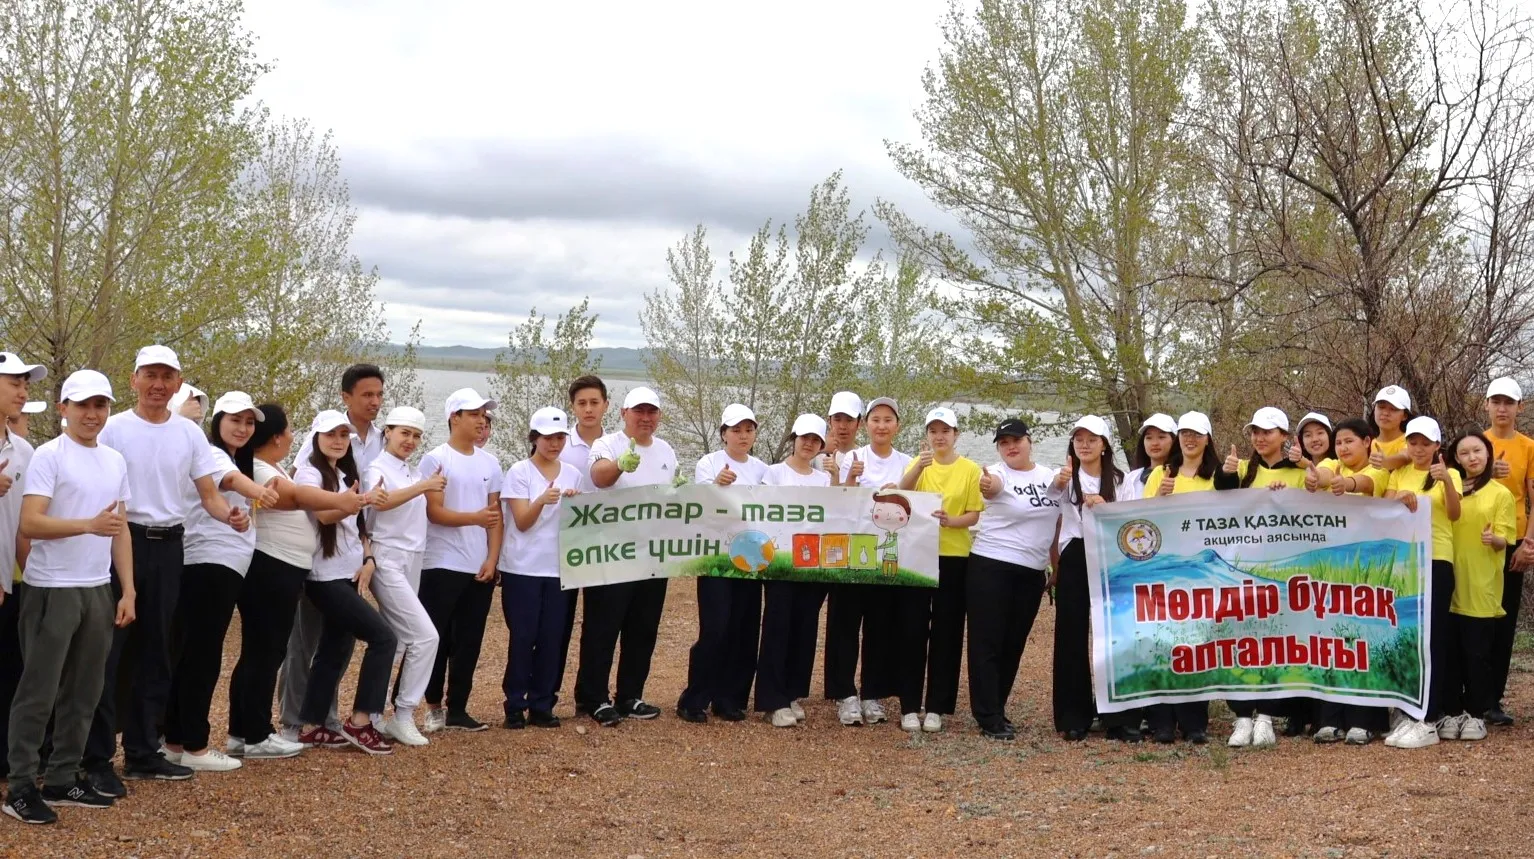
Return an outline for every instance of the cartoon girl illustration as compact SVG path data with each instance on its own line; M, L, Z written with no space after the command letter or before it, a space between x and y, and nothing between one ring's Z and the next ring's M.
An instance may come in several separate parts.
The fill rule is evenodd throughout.
M876 527L886 532L886 538L875 546L875 551L882 551L882 573L887 576L893 576L898 572L897 531L908 523L911 513L910 503L903 495L891 493L881 493L873 496L873 510L872 519Z

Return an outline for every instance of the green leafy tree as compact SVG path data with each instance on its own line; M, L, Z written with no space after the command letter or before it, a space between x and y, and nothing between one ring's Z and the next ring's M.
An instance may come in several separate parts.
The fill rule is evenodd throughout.
M668 275L675 290L660 290L647 294L640 318L648 348L643 360L663 402L662 435L674 445L683 459L700 456L718 447L718 420L724 406L733 400L734 392L729 388L720 359L724 352L722 302L724 290L716 275L714 257L708 245L706 229L701 225L667 253Z
M509 332L507 348L496 355L490 396L497 401L491 444L507 465L524 457L529 419L536 410L550 405L568 410L568 384L580 375L600 373L601 359L591 357L590 347L597 315L589 311L589 298L583 300L555 319L551 331L548 319L534 308L523 323Z

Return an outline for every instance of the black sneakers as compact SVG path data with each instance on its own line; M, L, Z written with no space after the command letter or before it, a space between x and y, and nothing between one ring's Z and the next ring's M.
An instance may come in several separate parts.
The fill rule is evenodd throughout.
M708 716L706 711L679 707L677 710L677 716L685 722L700 724L707 723Z
M157 753L149 758L125 762L123 777L132 780L155 780L182 781L191 779L194 774L193 769L169 762L162 754ZM109 796L113 795L97 787L97 791ZM93 778L92 785L96 785Z
M551 711L533 709L529 711L528 717L528 721L533 727L544 728L558 728L561 724L560 719Z
M527 725L527 719L522 710L515 710L506 714L502 724L502 728L516 730L524 729Z
M737 722L744 721L748 718L748 714L744 710L736 708L720 708L716 707L713 711L713 715L725 721L732 722Z
M1499 726L1512 726L1515 722L1514 718L1503 710L1502 705L1499 703L1486 712L1485 719L1487 724Z
M602 704L590 713L591 718L603 727L614 727L622 723L623 717L616 708L609 704Z
M36 825L52 824L58 821L58 815L48 806L35 786L28 785L16 790L10 791L3 809L4 813L24 823Z
M981 734L990 739L1005 741L1010 741L1015 739L1015 732L1011 725L1004 721L980 725Z
M127 787L110 766L104 768L90 769L86 770L86 777L91 786L97 793L110 798L122 798L128 795Z
M617 708L619 714L625 718L640 720L652 720L661 715L661 709L640 699L629 699L620 703Z
M41 792L42 800L53 806L75 807L100 809L113 807L115 799L97 792L86 778L80 776L74 784L66 787L45 786Z
M480 732L488 729L487 725L475 719L466 712L454 712L450 711L447 716L444 729L468 732Z

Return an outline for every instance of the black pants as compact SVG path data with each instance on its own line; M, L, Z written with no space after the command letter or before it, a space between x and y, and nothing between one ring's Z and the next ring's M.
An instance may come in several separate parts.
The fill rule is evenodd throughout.
M558 662L561 656L560 637L565 625L566 596L561 592L559 578L504 574L501 579L503 615L509 631L508 657L502 683L504 696L503 709L507 715L529 709L536 711L552 711L563 665Z
M584 588L584 614L575 695L577 708L588 713L611 701L608 697L608 682L620 638L622 648L619 654L616 691L618 702L642 698L650 670L669 579L654 578L640 581Z
M906 586L894 586L896 590L895 601L895 635L896 639L895 660L896 685L902 714L919 713L922 709L928 650L930 644L932 607L936 588Z
M1319 701L1317 708L1317 721L1318 729L1328 727L1346 731L1353 728L1361 728L1377 734L1384 733L1388 728L1388 708L1344 704L1328 701Z
M1499 707L1505 695L1514 642L1516 637L1518 617L1521 609L1521 600L1525 576L1524 571L1511 569L1512 558L1521 541L1509 547L1506 556L1502 605L1505 615L1497 620L1492 647L1491 660L1493 691L1495 695L1495 702Z
M583 589L573 589L563 592L565 600L565 618L563 626L562 640L559 653L558 678L556 685L556 702L559 697L558 693L562 688L563 679L568 665L568 656L573 635L574 626L577 615L579 596Z
M159 755L159 726L169 700L172 668L170 660L172 632L183 572L183 545L179 529L168 539L150 539L143 527L130 524L136 604L136 621L125 628L115 629L104 675L105 680L88 739L83 764L87 770L109 768L117 747L116 734L121 731L125 760L130 764ZM110 579L114 600L120 598L122 588L114 568Z
M896 696L895 667L895 603L898 585L837 584L830 586L826 620L826 641L824 657L824 694L827 699L838 700L856 696L868 701ZM861 655L861 688L854 680Z
M929 649L927 659L927 683L925 711L947 716L955 714L964 647L969 556L939 556L939 587L933 597Z
M1052 680L1054 729L1061 732L1088 730L1095 715L1095 705L1091 676L1090 600L1083 540L1077 538L1069 541L1060 554L1056 593L1056 615Z
M1446 715L1444 711L1450 679L1453 672L1453 636L1450 624L1450 606L1454 589L1453 563L1434 559L1431 570L1431 633L1429 645L1431 673L1426 720L1431 723Z
M1163 731L1180 730L1185 739L1195 733L1207 732L1208 722L1208 703L1204 701L1189 701L1173 704L1157 704L1142 709L1153 733Z
M758 580L708 577L696 579L699 622L698 638L690 650L687 685L677 702L680 709L702 710L712 705L716 712L745 710L756 671L762 619L763 584Z
M273 705L279 671L285 659L300 596L309 571L305 568L285 563L258 550L254 555L237 603L241 619L241 651L230 680L229 735L253 746L263 742L273 733Z
M22 672L22 661L18 623L20 603L24 586L21 582L14 582L12 591L0 605L0 754L9 749L8 739L9 713ZM10 575L10 569L6 567L3 574Z
M769 713L789 706L792 702L808 696L816 646L821 603L826 599L826 585L812 582L770 581L764 583L764 605L759 656L757 663L755 705L756 711Z
M322 581L305 582L305 593L324 618L323 630L312 664L301 712L303 723L313 725L324 725L349 659L351 643L357 639L368 645L361 663L352 711L370 714L383 712L397 641L394 631L378 611L372 607L358 591L356 582L349 579Z
M1046 582L1046 574L1040 570L978 555L971 555L967 572L968 640L967 644L970 705L973 716L982 728L1000 728L1005 718L1005 706L1010 697L1027 640L1038 611Z
M166 742L195 752L207 748L210 734L209 711L221 670L225 637L245 579L233 569L218 564L195 564L185 567L178 609L179 657L174 671L164 725Z
M1448 622L1450 645L1449 666L1443 690L1443 715L1467 713L1479 718L1496 703L1492 658L1498 619L1472 617L1451 613Z
M441 706L446 686L447 709L451 712L466 712L476 669L482 646L485 627L495 588L494 582L478 582L472 574L438 568L422 570L419 597L439 635L440 642L432 672L424 697L429 706Z

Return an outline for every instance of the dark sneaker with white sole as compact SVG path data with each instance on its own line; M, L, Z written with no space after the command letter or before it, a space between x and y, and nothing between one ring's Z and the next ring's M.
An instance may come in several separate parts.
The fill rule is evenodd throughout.
M85 775L94 790L99 794L116 799L127 796L128 790L125 784L110 767L94 769L87 769Z
M38 825L52 824L58 821L58 816L43 799L39 790L34 785L27 785L19 789L10 791L2 810L5 814L27 824Z
M479 732L487 730L488 726L472 717L466 712L448 712L444 729L452 731Z
M84 777L80 777L74 784L66 787L54 787L46 786L41 790L41 795L45 802L52 806L91 808L110 808L116 803L114 798L98 793Z
M639 720L652 720L660 716L662 712L661 708L650 704L640 699L628 699L618 705L618 713L625 718Z
M624 717L610 704L602 704L590 713L590 717L603 727L614 727L622 723Z
M157 753L151 757L126 763L124 767L124 778L132 780L151 780L182 781L191 779L195 772L191 769L171 762L162 755Z

